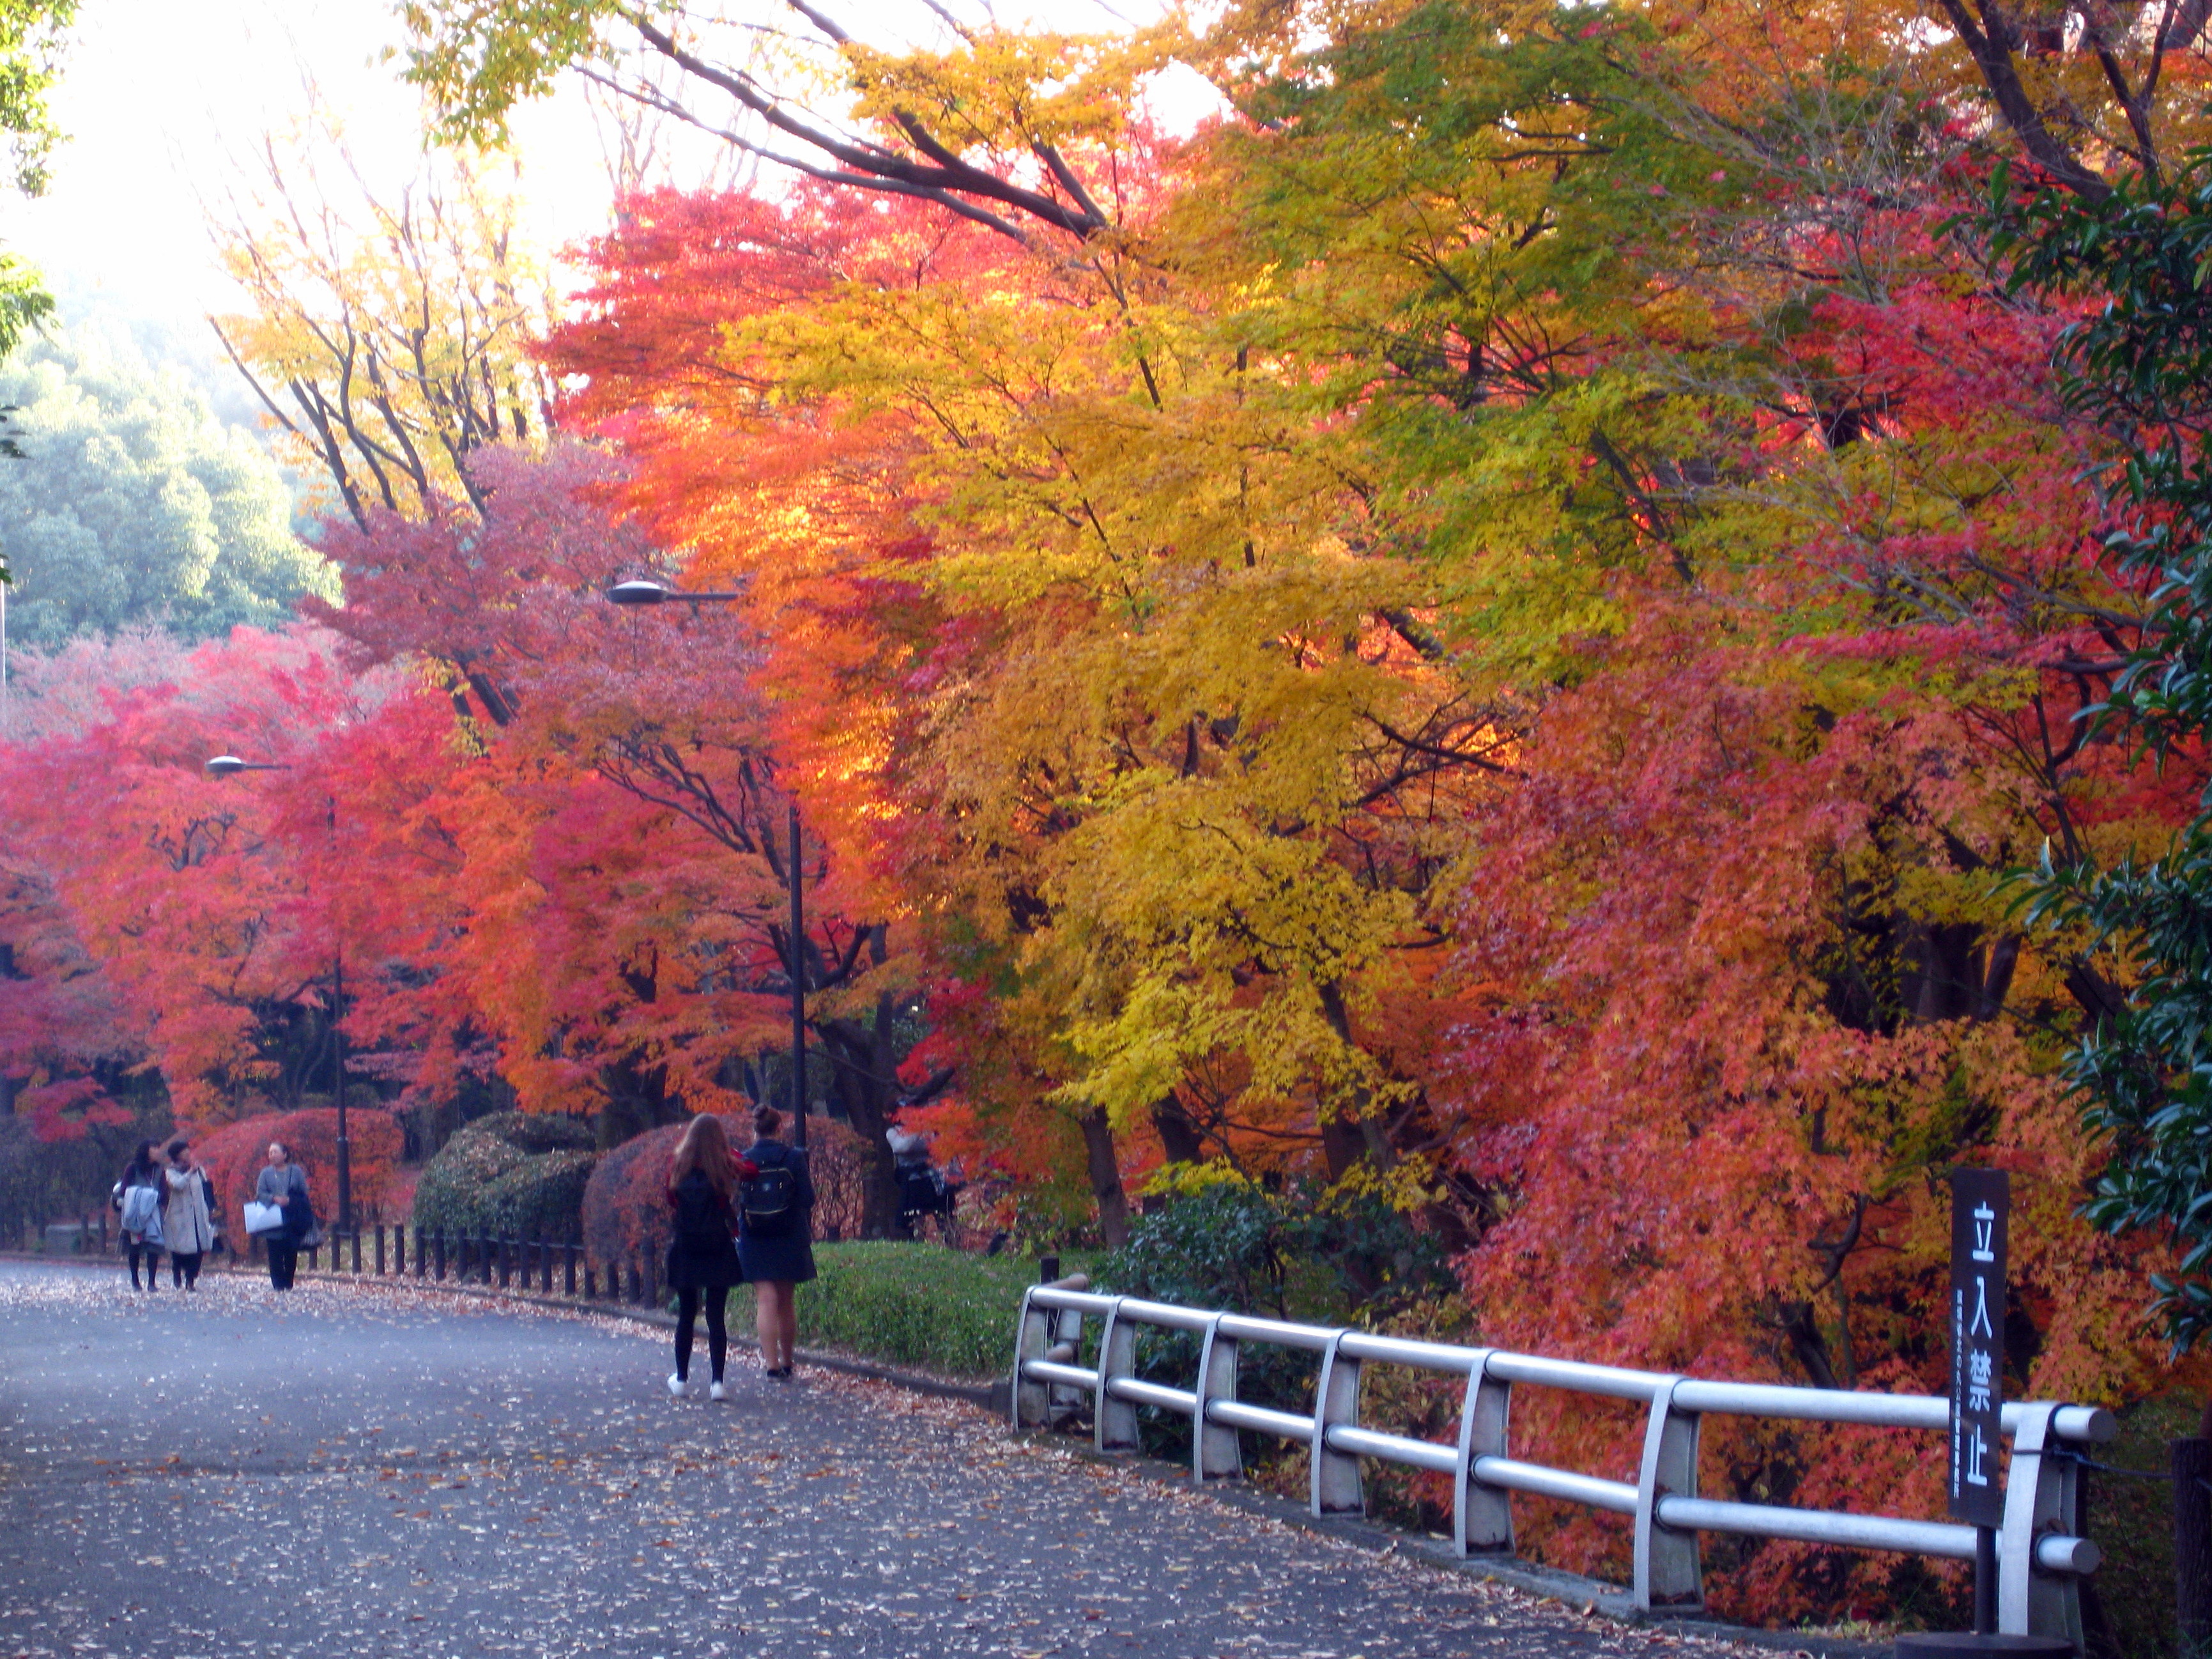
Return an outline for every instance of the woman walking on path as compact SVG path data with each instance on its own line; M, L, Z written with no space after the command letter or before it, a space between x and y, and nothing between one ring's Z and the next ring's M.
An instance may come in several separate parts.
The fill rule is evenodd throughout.
M293 1288L299 1249L315 1221L303 1169L291 1161L288 1148L281 1142L271 1142L267 1150L265 1166L257 1177L256 1201L276 1205L284 1212L284 1224L280 1230L261 1235L267 1252L272 1287L282 1291Z
M761 1106L753 1114L757 1139L744 1155L758 1171L740 1183L738 1254L744 1278L757 1285L757 1324L765 1374L784 1381L792 1378L795 1328L795 1285L817 1276L811 1249L811 1213L816 1200L805 1153L775 1139L783 1115L772 1107Z
M179 1137L166 1147L168 1167L163 1173L165 1189L163 1229L171 1261L173 1285L180 1288L195 1291L204 1257L213 1248L215 1234L206 1200L207 1187L204 1169L190 1157L187 1139Z
M744 1277L734 1238L738 1218L733 1200L739 1179L757 1172L755 1165L732 1158L726 1133L719 1117L703 1114L692 1119L672 1156L666 1194L674 1212L673 1237L667 1255L665 1280L679 1297L674 1343L675 1370L667 1381L671 1393L679 1398L686 1395L696 1317L704 1306L711 1376L709 1397L717 1402L725 1399L724 1375L727 1345L726 1315L728 1294Z
M142 1141L116 1188L116 1200L120 1211L120 1229L126 1248L133 1290L139 1289L139 1265L143 1255L146 1266L145 1291L157 1290L159 1261L163 1245L161 1172L155 1160L154 1143Z

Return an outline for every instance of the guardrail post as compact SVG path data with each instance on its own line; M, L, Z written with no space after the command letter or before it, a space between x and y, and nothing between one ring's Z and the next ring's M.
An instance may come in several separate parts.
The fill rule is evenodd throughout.
M1046 1386L1026 1376L1024 1369L1028 1361L1042 1358L1051 1344L1052 1310L1033 1304L1034 1290L1025 1290L1018 1321L1012 1394L1011 1425L1017 1431L1046 1425L1048 1405Z
M1510 1493L1503 1489L1485 1486L1474 1475L1474 1464L1484 1456L1506 1456L1510 1382L1486 1374L1490 1348L1476 1351L1468 1370L1457 1446L1459 1462L1455 1479L1454 1547L1457 1554L1513 1553L1515 1545Z
M1696 1610L1704 1607L1698 1534L1662 1527L1656 1515L1662 1497L1696 1497L1700 1416L1675 1407L1672 1396L1681 1378L1668 1376L1656 1380L1639 1474L1634 1525L1634 1595L1639 1610Z
M1080 1309L1049 1310L1048 1348L1066 1344L1073 1356L1069 1363L1080 1364L1084 1314ZM1049 1427L1068 1410L1079 1410L1087 1402L1081 1389L1074 1385L1054 1382L1047 1385L1046 1426Z
M2080 1534L2078 1470L2074 1460L2057 1452L2051 1422L2061 1406L2047 1403L2024 1407L2014 1434L1998 1543L1998 1628L2001 1634L2037 1635L2068 1638L2080 1651L2084 1639L2076 1578L2072 1573L2044 1573L2036 1568L2034 1554L2039 1535L2055 1533L2070 1536Z
M1361 1365L1359 1360L1340 1352L1345 1331L1338 1331L1323 1352L1316 1389L1314 1427L1310 1454L1310 1509L1315 1516L1334 1513L1364 1514L1364 1492L1358 1455L1335 1451L1328 1446L1328 1430L1339 1425L1357 1426Z
M1137 1450L1139 1443L1137 1408L1132 1402L1115 1399L1111 1393L1112 1380L1134 1376L1135 1322L1121 1318L1118 1297L1107 1312L1102 1329L1098 1353L1098 1380L1094 1412L1094 1445L1099 1452Z
M1220 1334L1222 1315L1217 1312L1208 1322L1202 1341L1196 1379L1193 1431L1193 1482L1201 1487L1208 1480L1241 1477L1241 1453L1237 1431L1232 1427L1210 1422L1206 1414L1210 1401L1236 1399L1237 1344L1235 1339Z

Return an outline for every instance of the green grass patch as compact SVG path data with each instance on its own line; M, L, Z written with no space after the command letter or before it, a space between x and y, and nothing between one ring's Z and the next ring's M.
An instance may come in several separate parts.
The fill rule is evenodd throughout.
M928 1243L872 1241L814 1244L818 1278L798 1287L799 1346L833 1348L888 1364L910 1365L951 1376L982 1379L1002 1375L1011 1367L1015 1325L1024 1290L1037 1280L1037 1264L1032 1258L973 1255ZM750 1332L754 1297L742 1286L732 1296L732 1326ZM1062 1256L1062 1273L1091 1271L1090 1257Z

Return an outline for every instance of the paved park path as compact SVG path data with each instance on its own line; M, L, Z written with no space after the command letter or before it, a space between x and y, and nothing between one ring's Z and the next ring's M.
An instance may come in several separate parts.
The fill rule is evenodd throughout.
M1726 1644L1612 1626L1510 1590L1373 1554L1015 1437L975 1408L821 1373L781 1385L733 1358L730 1403L668 1397L666 1335L654 1328L403 1289L304 1285L283 1299L246 1277L217 1276L196 1295L132 1293L118 1272L0 1263L0 1656L763 1656L770 1659L993 1654L1328 1659L1748 1652Z

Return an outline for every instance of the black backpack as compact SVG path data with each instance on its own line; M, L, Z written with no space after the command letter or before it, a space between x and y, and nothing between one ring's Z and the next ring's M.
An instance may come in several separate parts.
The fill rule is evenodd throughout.
M787 1165L773 1164L762 1166L757 1175L743 1182L740 1204L744 1227L748 1234L761 1237L776 1237L791 1231L798 1215L799 1185L795 1172Z

